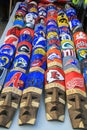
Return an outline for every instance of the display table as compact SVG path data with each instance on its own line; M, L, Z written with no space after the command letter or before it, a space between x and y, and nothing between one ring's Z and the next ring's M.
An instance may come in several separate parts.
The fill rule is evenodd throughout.
M58 121L48 121L46 120L45 109L44 100L44 96L42 96L39 110L38 111L37 117L36 124L32 126L33 125L29 125L19 126L18 123L18 117L19 113L17 109L17 112L15 114L12 125L11 126L9 129L10 130L73 130L72 126L71 125L67 109L67 108L66 106L65 117L65 121L62 123ZM0 41L0 45L3 44L4 38L5 40L5 36L8 30L12 25L14 17L15 11L16 13L17 8L20 3L21 2L18 2L15 7L12 14L6 27L4 31ZM0 127L0 130L7 130L7 129Z

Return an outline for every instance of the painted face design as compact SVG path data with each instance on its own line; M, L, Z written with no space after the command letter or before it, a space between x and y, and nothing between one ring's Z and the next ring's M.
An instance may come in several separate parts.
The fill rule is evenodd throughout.
M10 56L9 56L5 54L0 54L0 66L2 67L9 68L10 66L10 60L11 60Z
M31 45L32 44L26 41L23 40L26 38L26 36L25 36L26 34L24 34L24 38L23 37L21 39L22 42L19 43L17 47L16 53L20 53L20 54L26 53L26 55L28 55L29 56L32 50L32 45ZM27 37L28 39L25 39L31 41L32 39L29 39L28 37L30 36ZM23 36L23 35L22 35Z
M55 53L51 53L48 57L49 60L54 60L54 58L62 59L61 58L61 57Z
M7 64L8 62L8 58L3 56L3 57L0 58L0 62L1 60L0 65L1 66L3 66Z
M66 33L62 33L61 35L60 33L60 41L65 40L72 40L71 36L70 35Z
M32 14L30 13L28 13L28 15L27 13L25 17L26 23L32 23L34 25L35 24L35 20Z
M24 35L25 34L30 35L33 39L34 33L33 29L27 27L22 29L21 28L20 35Z
M2 126L8 128L10 127L13 117L18 106L20 99L20 95L16 94L15 88L13 91L15 92L13 92L9 91L9 87L7 90L7 92L5 91L6 92L3 91L0 96L0 126Z
M53 49L49 49L47 53L47 66L50 67L54 66L54 65L62 67L61 53L60 50L59 50L55 48L51 48Z
M38 88L42 89L44 85L44 74L38 71L33 71L35 72L30 72L27 76L26 83L25 84L25 88L28 88L30 86L38 87Z
M80 66L78 61L77 58L76 58L73 56L67 56L63 58L63 69L65 73L68 73L73 71L76 72L80 73Z
M10 71L7 76L5 80L4 87L5 88L6 86L6 88L10 87L13 88L13 87L19 90L23 90L24 89L24 85L26 78L25 72L24 74L23 72L16 70L12 71Z
M48 18L49 16L53 16L57 17L57 11L56 10L52 10L47 13Z
M7 37L6 35L5 41L4 39L5 44L12 44L16 46L17 46L18 41L18 37L17 37L14 35L8 35Z
M42 10L40 11L39 11L38 15L41 16L47 17L46 16L46 10Z
M63 23L68 25L68 22L66 18L61 18L59 21L59 23L63 24Z
M37 46L47 47L46 46L46 39L42 36L36 36L36 37L33 42L34 43L32 43L34 47Z
M31 63L31 67L37 67L35 66L45 68L46 66L46 57L44 55L43 58L42 56L40 60L40 58L35 58Z
M23 52L30 53L30 50L27 45L22 45L18 48L18 52Z
M47 120L55 120L64 121L64 116L65 102L65 92L59 88L55 87L47 89L45 89L45 99L46 113Z
M25 59L21 57L17 59L14 65L14 67L21 67L22 68L27 66L27 63Z
M9 45L3 45L5 46L1 47L0 51L1 53L10 54L8 55L12 56L14 52L12 51L14 51L13 48Z
M38 31L37 29L34 35L35 36L40 38L41 37L45 38L45 31L44 30L40 30L38 27Z
M16 56L13 63L11 67L14 68L18 67L23 69L26 70L28 66L29 61L29 57L26 55L20 54Z
M79 49L77 53L78 57L80 61L83 59L85 59L87 56L87 49Z
M23 18L22 14L16 14L15 16L15 20L22 20Z
M58 36L57 32L49 32L47 35L47 39L53 38L55 38L53 37L58 38Z
M47 21L43 18L45 17L39 17L38 22L39 23L45 25L47 23L44 21Z
M41 89L36 88L32 87L30 87L26 89L25 90L23 93L23 95L21 101L20 107L19 120L19 125L28 124L35 124L35 123L37 112L39 105L40 101Z
M11 27L7 32L6 36L13 35L19 37L20 35L20 27ZM22 16L18 16L18 18L20 17Z
M86 40L87 38L86 39L86 34L85 33L80 31L81 32L77 32L74 34L74 38L75 40L84 39Z
M61 43L62 49L74 49L74 43L70 40L63 40Z
M86 90L84 82L84 79L82 74L74 71L71 72L66 74L65 77L66 88L67 100L68 107L69 113L73 128L85 128L86 123L87 119L87 118L85 114L87 110L86 111L87 107L87 103L86 98L87 100L86 94Z
M87 114L86 116L87 108L87 104L86 97L85 97L82 95L78 93L79 94L75 93L77 94L72 94L67 96L68 107L69 113L73 128L85 128L86 127L87 129Z

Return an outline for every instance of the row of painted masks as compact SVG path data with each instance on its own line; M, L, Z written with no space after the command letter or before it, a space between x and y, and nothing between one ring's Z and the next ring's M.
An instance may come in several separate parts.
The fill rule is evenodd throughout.
M63 59L63 68L65 72L65 76L66 92L66 96L68 109L72 125L73 128L80 128L85 129L87 127L87 123L86 122L87 118L85 113L87 112L86 105L87 103L86 98L87 100L86 89L86 85L84 81L84 77L82 72L81 74L81 69L80 62L79 62L81 58L81 52L82 50L85 51L80 45L85 42L86 44L86 41L87 37L83 30L82 24L76 16L76 10L68 5L65 5L65 11L68 17L69 22L69 28L72 34L72 38L73 44L71 44L72 46L72 50L76 52L77 52L75 57L75 53L72 53L68 58L68 56ZM84 40L83 40L84 38L81 39L81 37L85 37L86 39ZM86 50L86 45L85 48ZM75 36L75 40L74 38ZM71 48L70 49L71 51Z
M47 120L53 120L64 121L65 104L65 90L64 73L62 67L62 61L61 48L59 35L57 21L58 12L57 11L57 7L55 5L51 4L47 6L47 19L46 30L47 46L47 69L45 73L45 102L45 106L46 116Z
M9 60L8 64L10 64L9 67L3 67L9 69L5 79L2 91L0 97L0 114L1 112L0 121L0 125L4 127L9 128L12 122L12 120L14 116L15 112L17 109L19 105L23 90L24 90L26 78L26 72L28 69L30 58L31 53L32 49L32 42L34 33L33 29L29 28L26 27L26 23L24 20L25 17L27 12L28 12L28 7L27 3L24 2L20 4L19 5L14 17L14 21L11 28L8 30L5 38L4 43L1 47L1 53L7 55L11 55L9 56L11 60ZM6 62L6 59L5 61L3 57L4 62Z
M32 54L30 59L30 63L29 70L27 74L27 76L25 84L25 88L23 92L23 94L21 100L20 106L19 119L19 125L30 124L35 124L37 116L38 109L40 104L40 100L41 98L42 92L44 85L44 74L46 67L46 37L45 39L46 29L45 25L46 19L46 8L43 4L39 3L37 7L37 5L31 6L31 9L29 7L29 13L27 14L29 18L29 14L32 9L33 12L34 10L35 15L38 14L38 15L36 19L34 31L34 38L32 42ZM26 25L30 24L29 23L29 22L26 16ZM38 10L38 13L37 12Z

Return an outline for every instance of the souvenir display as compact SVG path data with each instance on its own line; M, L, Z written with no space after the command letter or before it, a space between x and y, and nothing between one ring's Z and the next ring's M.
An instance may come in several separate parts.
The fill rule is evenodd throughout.
M2 127L9 128L11 125L16 111L19 106L19 115L18 124L21 125L30 125L28 124L34 125L36 122L38 114L38 110L40 106L40 102L43 91L44 93L44 101L46 117L47 121L59 121L64 122L65 114L65 107L67 106L70 119L72 126L72 128L77 129L87 129L87 68L87 36L84 30L82 19L80 20L78 17L77 11L74 7L80 6L80 9L83 5L86 11L87 1L63 0L38 0L40 1L25 0L25 2L20 2L14 16L12 26L8 30L4 39L3 43L0 47L0 92L1 90L0 97L0 126ZM84 15L80 17L84 17L85 13Z

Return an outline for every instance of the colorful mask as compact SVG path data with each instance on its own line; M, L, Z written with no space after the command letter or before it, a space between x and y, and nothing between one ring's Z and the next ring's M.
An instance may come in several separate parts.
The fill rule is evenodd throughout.
M10 28L7 32L6 36L13 35L19 37L20 35L20 28L18 27L14 27L14 26Z
M43 90L35 87L30 87L26 89L23 91L23 93L20 106L19 121L19 125L28 124L35 124L36 118L37 113L40 101L40 98L42 91Z
M87 127L87 115L85 113L87 110L87 103L86 90L84 84L84 79L82 75L82 74L76 72L72 72L65 75L66 90L67 100L67 102L69 113L69 114L73 128L85 128L86 125Z
M0 49L0 53L3 53L9 55L12 59L14 57L15 51L16 49L14 45L10 44L6 44L2 45Z
M86 58L87 56L87 49L86 48L82 48L78 50L77 54L79 61L80 61Z
M77 58L73 56L67 56L63 58L63 69L65 73L68 73L73 71L76 72L80 73L81 71L80 72L80 67L79 62Z
M14 87L20 90L23 90L24 88L24 84L26 80L26 76L25 73L22 72L18 70L11 70L8 74L5 80L4 87Z
M62 59L61 54L60 50L59 50L56 48L52 48L48 50L47 53L47 66L50 67L57 66L62 67L62 60L61 57Z
M65 105L65 94L64 79L64 74L62 70L57 68L53 68L55 69L51 69L47 70L45 79L46 77L45 86L45 100L46 114L47 120L55 120L64 121L64 117Z
M12 58L8 55L3 53L4 54L0 54L0 66L2 67L9 68L11 64L10 65L11 59Z
M19 38L18 44L19 42L18 46L20 43L21 42L25 42L26 45L26 42L31 43L32 43L32 39L33 40L31 35L27 34L21 34Z
M23 54L18 54L20 55L17 55L14 59L13 63L11 67L13 69L17 67L17 68L21 68L25 70L27 70L29 61L29 57L28 56Z
M24 89L21 101L20 108L19 121L19 125L28 124L35 124L36 117L40 102L40 98L41 96L44 83L44 72L45 71L41 72L42 68L41 70L40 67L34 67L34 68L34 70L32 67L30 70L28 71L30 71L28 75L27 76L26 82L25 85L25 89ZM35 68L37 68L39 69L36 69Z
M63 58L68 56L72 56L76 57L76 53L74 49L65 49L67 50L62 50L62 56Z
M29 14L26 14L25 19L25 26L28 27L32 28L33 29L35 24L35 20L32 14L31 13L27 13Z
M70 49L74 49L74 43L70 40L65 40L61 41L61 46L63 50Z
M26 41L23 41L19 43L17 47L16 53L21 54L26 54L29 58L32 50L32 46L31 43L30 43Z
M34 54L36 55L32 55L31 59L30 62L31 60L30 67L40 67L44 69L46 68L46 56L44 56L41 54Z
M61 88L55 87L55 84L54 87L47 89L45 89L45 99L46 113L47 120L57 120L64 121L64 116L65 102L65 94L64 90L60 89L62 88L60 87Z

